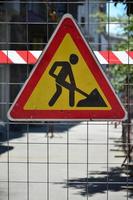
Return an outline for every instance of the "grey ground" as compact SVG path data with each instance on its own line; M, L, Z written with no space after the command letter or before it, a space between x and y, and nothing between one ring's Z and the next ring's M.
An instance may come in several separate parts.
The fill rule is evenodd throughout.
M125 174L126 170L121 168L121 165L124 159L121 144L121 124L116 129L113 124L105 122L89 122L87 127L87 122L84 122L75 124L75 126L64 126L65 128L54 130L56 131L53 138L47 137L45 128L43 132L34 126L27 135L26 131L18 138L12 138L9 142L10 150L0 154L0 200L28 200L26 199L35 200L80 200L84 199L103 200L124 200L133 198L132 183L132 179ZM1 146L8 146L7 141L5 141Z

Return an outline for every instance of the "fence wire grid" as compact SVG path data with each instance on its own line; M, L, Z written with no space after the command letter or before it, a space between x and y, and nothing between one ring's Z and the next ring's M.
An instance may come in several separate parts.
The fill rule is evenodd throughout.
M0 200L64 200L98 199L109 200L117 199L124 200L128 200L133 199L133 159L132 155L133 145L132 139L133 115L133 65L102 65L103 69L112 83L123 104L127 110L128 114L127 120L123 122L103 121L56 121L50 122L46 121L34 122L12 122L7 119L7 112L24 83L27 79L34 66L29 64L22 65L16 64L1 64L0 67ZM108 50L119 50L128 51L133 49L132 33L133 21L132 16L126 16L126 10L123 4L119 4L115 7L113 1L102 1L98 0L92 1L87 0L81 1L10 1L0 1L0 50L41 50L45 47L63 14L68 13L72 14L74 18L77 22L86 40L90 45L93 51Z

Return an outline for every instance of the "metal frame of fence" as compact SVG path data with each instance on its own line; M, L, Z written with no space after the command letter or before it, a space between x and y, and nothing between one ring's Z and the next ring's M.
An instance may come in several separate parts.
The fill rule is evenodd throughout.
M133 194L132 190L133 186L132 177L133 173L132 162L132 128L133 124L132 119L132 94L133 83L130 78L130 70L132 67L128 56L127 75L126 82L122 81L121 84L125 86L125 98L122 100L128 112L128 119L124 122L107 122L103 121L91 122L87 121L83 122L70 121L60 122L11 122L7 119L6 114L9 108L21 87L29 75L33 65L24 63L23 67L19 64L0 64L0 147L0 200L22 200L38 199L51 200L62 199L66 200L100 198L107 200L118 198L122 200L127 199L129 200L133 198ZM120 42L120 38L112 38L109 24L120 24L120 22L111 21L111 1L52 1L39 1L0 1L0 24L1 30L0 47L1 51L6 49L8 54L8 50L41 50L47 43L59 20L64 12L71 13L77 21L87 40L92 47L93 51L108 50L110 49L114 51L115 46ZM89 14L90 11L99 12L99 6L101 3L105 9L103 12L109 11L104 21L99 22L98 18L94 20L93 17L94 13ZM99 24L106 24L107 40L102 43L102 39L96 31L99 27ZM121 39L126 46L125 51L131 51L129 41L130 33L127 33L126 39ZM91 28L97 34L96 38L89 37L83 29L87 27L90 33ZM86 14L84 17L86 21L79 20L79 15L82 16L84 8ZM103 66L104 70L108 72L108 68L113 66L108 64ZM130 17L126 17L130 25Z

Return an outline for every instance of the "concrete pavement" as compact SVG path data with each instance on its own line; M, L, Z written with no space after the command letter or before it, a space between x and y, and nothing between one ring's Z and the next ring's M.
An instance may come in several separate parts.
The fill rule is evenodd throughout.
M13 149L0 155L0 200L7 200L9 195L9 200L25 200L29 199L34 200L80 200L85 199L100 200L98 199L107 200L112 200L116 199L121 200L130 199L132 199L132 190L127 190L127 184L132 185L132 181L122 170L121 165L124 159L121 147L117 145L121 143L121 124L115 129L113 124L104 122L82 122L71 126L64 124L62 129L58 129L58 127L54 127L58 132L55 133L53 138L47 137L45 128L44 131L38 131L35 127L28 134L24 133L22 137L10 140L9 145L13 147ZM3 145L7 145L6 141Z

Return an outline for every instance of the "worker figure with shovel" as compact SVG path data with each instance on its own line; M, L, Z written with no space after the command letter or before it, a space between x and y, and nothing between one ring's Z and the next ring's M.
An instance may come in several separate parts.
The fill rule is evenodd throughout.
M75 95L76 85L73 74L71 67L71 65L74 65L78 63L78 56L75 54L71 54L69 58L70 63L66 61L56 61L52 66L49 72L50 75L54 78L55 78L56 84L56 91L52 97L49 102L49 106L53 106L61 94L62 92L62 87L63 87L69 90L69 106L73 107L75 103ZM61 69L58 75L57 76L54 72L56 71L57 67L61 67ZM67 82L66 79L69 78L70 82Z
M69 62L65 61L56 61L52 66L49 72L50 75L54 78L55 78L56 84L56 91L52 97L49 102L49 106L53 106L61 94L62 92L62 87L63 87L69 90L69 106L73 107L74 105L75 107L75 92L77 92L84 96L86 98L81 100L77 103L76 107L107 107L107 106L104 100L97 89L98 88L95 88L88 94L79 88L77 87L75 82L74 77L71 66L77 64L79 59L77 55L75 54L71 54L69 58ZM55 73L57 67L61 67L60 71L57 76ZM66 81L66 80L68 77L70 81Z

